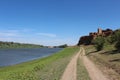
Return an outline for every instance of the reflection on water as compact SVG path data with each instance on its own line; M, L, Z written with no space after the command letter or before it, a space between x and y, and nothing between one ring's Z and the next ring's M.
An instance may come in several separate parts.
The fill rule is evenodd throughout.
M29 61L32 60L43 57L48 56L61 50L63 49L59 48L40 48L38 49L0 49L0 66L6 66L16 64L23 62Z

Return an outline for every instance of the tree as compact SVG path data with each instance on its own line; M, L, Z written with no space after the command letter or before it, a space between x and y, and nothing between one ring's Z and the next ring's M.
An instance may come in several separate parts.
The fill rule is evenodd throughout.
M93 42L97 51L98 51L102 50L104 46L105 40L103 37L100 36L98 37L97 38L93 40Z

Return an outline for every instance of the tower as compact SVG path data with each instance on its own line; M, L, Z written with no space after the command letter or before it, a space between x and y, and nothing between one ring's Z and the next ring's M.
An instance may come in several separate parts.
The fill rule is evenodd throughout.
M102 34L102 29L100 28L98 28L98 34Z

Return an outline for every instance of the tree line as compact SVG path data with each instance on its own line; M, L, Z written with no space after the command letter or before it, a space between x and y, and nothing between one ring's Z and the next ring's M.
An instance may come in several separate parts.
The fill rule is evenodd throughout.
M44 46L42 45L30 44L20 43L10 42L6 42L0 41L0 48L40 48Z

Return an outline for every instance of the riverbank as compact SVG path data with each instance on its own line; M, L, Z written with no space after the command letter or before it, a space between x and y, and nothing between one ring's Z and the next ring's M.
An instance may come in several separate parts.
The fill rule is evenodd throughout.
M26 79L31 80L29 79L34 80L59 80L66 67L70 60L73 55L78 52L79 48L80 47L68 47L70 48L65 48L65 49L57 53L47 57L40 59L35 60L28 62L23 63L12 66L4 67L5 68L0 68L0 80L26 80Z

